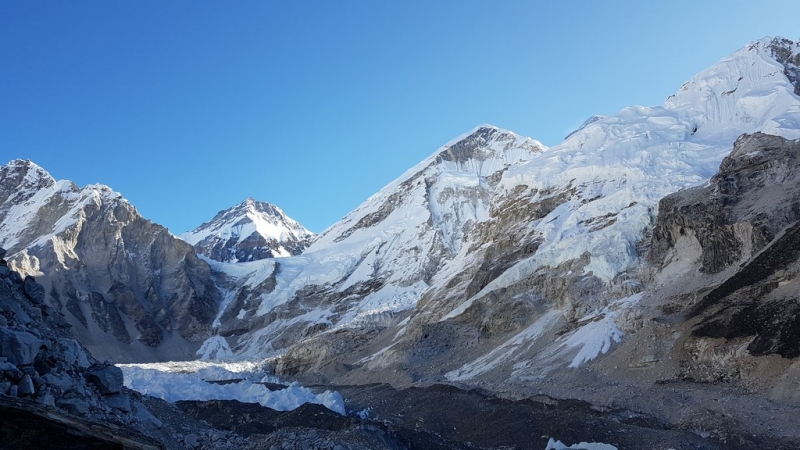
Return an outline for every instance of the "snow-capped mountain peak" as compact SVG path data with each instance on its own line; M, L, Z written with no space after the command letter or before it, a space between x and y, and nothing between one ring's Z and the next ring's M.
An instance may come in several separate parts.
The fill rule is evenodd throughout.
M105 200L120 200L133 209L119 194L107 186L100 184L93 184L80 188L69 180L55 180L46 170L29 160L16 159L0 167L0 244L13 252L23 249L18 245L29 242L36 236L34 245L42 244L81 219L83 207L89 204L99 205ZM46 207L59 214L43 215L39 211Z
M48 172L36 164L29 160L16 159L0 167L0 179L2 179L4 185L0 191L0 204L9 201L25 201L37 191L41 188L52 186L56 181Z
M436 209L437 191L453 189L463 184L467 186L478 186L481 180L492 175L498 178L507 169L530 159L534 154L546 151L547 147L538 141L489 124L482 124L450 141L428 157L388 184L336 224L321 234L314 247L318 248L326 245L328 241L341 241L370 222L374 224L377 218L389 212L390 204L398 201L398 190L407 190L415 180L425 179L429 192L425 195L433 201L431 207Z
M635 244L652 219L658 200L669 193L705 182L716 172L722 159L729 153L735 140L742 134L760 131L790 138L800 138L800 98L794 93L795 87L785 74L793 68L775 59L782 53L786 62L798 59L798 44L785 39L768 37L747 45L687 81L660 107L629 106L616 114L589 122L545 153L508 171L502 183L509 193L523 185L538 191L576 189L577 195L544 218L540 229L544 241L535 256L487 287L487 291L507 285L510 280L532 273L540 267L554 267L587 254L592 255L583 272L609 282L636 262ZM607 223L605 227L589 226L599 221Z
M316 236L296 221L290 218L278 207L269 203L256 201L252 197L230 208L219 212L212 220L181 236L186 242L194 246L198 253L211 259L223 262L243 262L275 257L283 257L300 254Z

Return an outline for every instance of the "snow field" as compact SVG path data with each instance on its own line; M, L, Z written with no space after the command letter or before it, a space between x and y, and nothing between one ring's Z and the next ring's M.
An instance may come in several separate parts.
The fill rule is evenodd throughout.
M143 364L118 364L124 375L124 385L143 394L161 398L170 402L185 400L236 400L247 403L258 403L266 407L280 411L292 410L306 403L320 404L335 412L345 415L344 401L338 392L328 390L318 394L294 382L282 390L272 391L262 383L282 383L277 378L260 374L260 364L252 362L187 361ZM227 384L216 384L208 381L241 380Z
M559 450L570 449L593 450L617 450L617 447L609 444L599 443L592 443L582 442L568 446L562 443L561 441L550 438L545 450Z

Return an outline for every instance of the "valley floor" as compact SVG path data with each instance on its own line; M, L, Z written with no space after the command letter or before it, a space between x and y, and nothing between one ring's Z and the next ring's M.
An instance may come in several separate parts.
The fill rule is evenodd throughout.
M796 449L798 442L773 435L755 435L729 417L714 413L715 405L686 404L687 415L704 411L707 417L699 417L694 426L677 426L662 418L640 413L621 402L619 407L600 406L574 397L591 398L591 394L576 387L576 396L559 399L543 394L532 396L508 393L501 396L481 389L435 384L398 389L386 384L300 386L295 383L287 385L263 373L264 367L251 363L184 362L149 365L165 371L158 383L171 389L149 392L174 401L180 412L238 439L252 449L292 449L321 448L334 450L383 448L394 449L462 449L541 449L560 448L558 440L568 446L584 442L604 443L602 449L753 449L757 448ZM147 365L123 367L127 384L141 389L141 379L154 380ZM722 391L709 386L688 390L684 400L709 401ZM642 392L641 402L665 402L671 386L661 386L650 392ZM166 402L147 406L158 416L176 416L175 408L159 406ZM198 440L197 448L214 448L213 433L207 433ZM261 405L278 404L272 397L281 397L286 411L280 412ZM169 374L182 377L180 383L168 382ZM337 402L323 406L324 398L338 398ZM608 395L621 395L616 388L610 385ZM577 380L564 380L564 386L571 386ZM742 407L734 399L730 407ZM755 411L753 417L764 416ZM241 395L250 391L250 397Z

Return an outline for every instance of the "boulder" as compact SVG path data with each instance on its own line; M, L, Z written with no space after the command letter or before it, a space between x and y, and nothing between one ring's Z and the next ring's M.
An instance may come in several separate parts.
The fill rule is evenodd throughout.
M33 381L30 375L26 375L22 379L18 385L18 395L23 397L32 395L35 393L35 389Z
M60 399L56 402L56 406L62 409L71 414L78 415L84 415L88 413L89 409L89 403L82 398L78 397L73 397L75 398Z
M65 373L63 372L52 372L45 375L43 379L47 385L59 389L63 393L72 390L76 387L76 382Z
M121 369L113 365L107 365L105 366L98 366L88 371L85 376L87 380L98 388L102 394L112 394L120 392L123 384L123 375Z
M21 331L16 331L5 328L0 328L0 355L6 357L9 362L17 366L29 364L33 363L36 356L39 351L42 344L41 340L32 334Z
M45 290L43 286L35 281L34 277L30 276L26 276L23 283L23 287L26 297L36 304L43 304L45 299Z
M19 380L22 376L22 374L17 367L13 364L6 362L0 362L0 374L5 378L13 380Z
M85 350L74 338L63 338L59 340L59 345L61 350L61 354L67 365L77 365L81 368L87 368L90 366L90 362Z
M108 405L118 410L125 412L131 412L131 400L130 395L121 393L117 394L111 394L105 397Z
M189 447L195 448L199 446L200 444L197 434L191 433L184 438L184 443Z
M55 406L55 397L52 390L48 389L35 400L41 404L48 406Z

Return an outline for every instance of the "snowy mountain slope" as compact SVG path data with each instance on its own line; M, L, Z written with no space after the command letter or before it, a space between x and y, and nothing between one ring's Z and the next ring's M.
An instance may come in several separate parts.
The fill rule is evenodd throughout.
M306 326L294 336L307 339L289 348L278 367L288 372L320 372L339 363L383 374L410 370L436 377L445 372L462 381L479 372L480 358L489 359L506 375L537 378L556 367L579 366L612 349L624 335L614 319L636 309L636 295L647 287L639 275L641 254L657 213L658 201L667 194L708 181L741 133L766 132L790 138L800 137L800 101L787 74L792 69L775 59L794 60L799 44L781 39L766 38L746 46L690 80L660 107L631 107L611 116L590 120L558 146L530 154L525 160L489 177L491 190L481 190L482 182L471 178L473 189L464 189L470 179L445 171L434 177L427 175L423 192L417 172L434 160L474 170L480 165L438 153L368 200L361 208L321 235L304 256L312 258L282 277L279 269L273 290L261 294L261 315L268 315L277 305L303 304L305 309L282 308L238 349L252 354L288 327L298 327L299 313L311 314L323 325L312 330ZM429 205L411 198L439 198L444 191L457 193L459 209L436 210L448 200ZM430 182L458 179L458 187ZM409 220L429 212L431 221ZM314 303L324 291L327 303ZM424 253L418 250L438 247L440 251ZM410 229L419 234L409 240ZM494 351L506 344L507 351ZM376 320L360 321L370 315Z
M240 282L226 316L239 318L222 322L223 330L258 329L241 344L249 354L284 346L277 336L291 329L291 333L304 333L305 328L316 325L322 329L335 325L372 326L395 314L412 309L443 261L450 260L458 254L466 236L474 225L487 217L494 189L504 171L544 150L543 146L537 142L494 127L482 126L447 145L391 183L319 237L301 256L276 260L265 265L274 264L274 271L265 276L264 270L252 268L254 275L242 277L233 273L239 268L218 266L219 270L228 271ZM267 290L251 290L267 281Z
M582 272L593 275L607 284L638 261L635 245L652 220L658 200L669 193L704 182L716 172L722 158L728 154L738 135L759 131L791 138L800 137L800 105L793 86L783 74L783 67L773 59L772 40L768 38L749 45L692 78L660 107L630 107L615 115L591 122L549 151L508 172L500 183L506 193L526 189L533 198L541 191L576 189L576 194L534 225L544 239L535 256L523 261L485 288L484 293L530 275L540 267L556 267L589 252L591 259Z
M617 299L623 299L644 288L636 273L641 255L638 249L652 226L660 198L678 190L703 183L716 172L722 159L730 153L734 142L741 134L761 131L790 138L800 138L800 102L775 55L787 46L795 55L799 51L796 43L766 38L745 47L689 80L660 107L630 107L612 116L593 121L571 135L562 143L506 172L500 185L507 197L518 192L517 197L536 204L543 192L565 192L564 200L547 214L530 218L529 224L535 231L539 246L533 255L519 260L480 290L452 309L445 293L429 304L432 311L448 311L441 319L456 319L481 299L524 294L552 304L571 320L612 315L604 309ZM540 353L510 356L507 362L524 361L531 374L546 369L547 364L530 363L530 358L551 353L561 344L556 342ZM617 340L621 334L612 322L600 335L592 334L591 342ZM564 353L563 361L573 363L573 351ZM610 348L603 344L589 359Z
M205 338L219 302L219 292L212 282L209 266L197 257L189 245L171 235L168 230L145 219L118 193L103 185L91 185L81 188L66 180L56 181L43 169L30 161L14 160L0 168L0 245L8 249L10 266L24 275L33 275L46 287L48 301L65 313L77 338L99 358L138 360L160 357L190 357L197 345L188 341Z
M203 224L194 230L181 235L182 239L194 246L197 253L217 261L226 262L243 262L269 258L291 256L301 254L314 238L314 234L286 215L281 209L274 205L249 198L243 202L229 209L221 211L210 221Z

